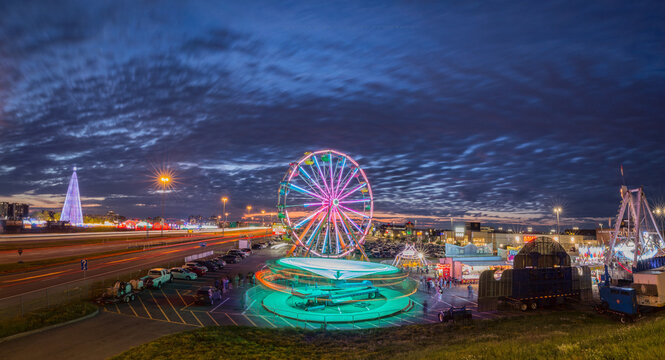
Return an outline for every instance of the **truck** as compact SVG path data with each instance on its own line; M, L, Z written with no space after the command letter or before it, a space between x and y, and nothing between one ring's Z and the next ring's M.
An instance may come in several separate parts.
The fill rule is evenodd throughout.
M635 319L641 315L637 303L637 297L635 289L627 287L610 286L606 284L599 286L599 293L601 300L601 304L595 308L601 314L606 313L614 315L619 317L622 323L626 323Z
M148 275L141 279L149 278L153 288L161 289L162 285L167 282L172 282L172 276L168 269L162 268L154 268L148 271Z

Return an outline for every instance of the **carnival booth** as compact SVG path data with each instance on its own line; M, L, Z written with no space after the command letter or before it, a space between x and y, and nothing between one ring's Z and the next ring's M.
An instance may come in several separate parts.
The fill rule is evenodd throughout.
M392 266L400 268L427 268L428 263L423 253L416 250L414 244L407 244L403 250L399 253L397 255L393 261Z
M437 272L440 268L441 276L452 278L462 283L473 283L477 282L482 272L486 270L501 270L511 268L511 263L499 256L492 256L493 250L491 244L480 246L469 244L463 247L458 246L451 244L446 244L446 257L439 260L437 267Z

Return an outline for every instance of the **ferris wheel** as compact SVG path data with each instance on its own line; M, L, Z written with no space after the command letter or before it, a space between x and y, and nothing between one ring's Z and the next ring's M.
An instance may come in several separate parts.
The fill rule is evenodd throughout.
M355 160L343 153L333 150L323 150L310 153L306 153L304 157L291 164L279 186L278 205L279 217L296 244L294 250L305 256L312 256L339 258L350 254L357 248L366 259L362 245L370 227L373 211L373 199L371 187L364 172Z

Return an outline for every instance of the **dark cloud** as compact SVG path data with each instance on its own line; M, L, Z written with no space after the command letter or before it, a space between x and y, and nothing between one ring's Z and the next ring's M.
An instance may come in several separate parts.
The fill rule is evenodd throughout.
M350 153L363 165L373 185L377 210L434 221L466 217L510 222L552 222L551 206L564 202L568 224L586 225L616 213L619 164L624 164L627 182L658 192L665 177L663 135L665 56L665 7L659 2L627 3L515 2L465 3L416 2L281 3L267 2L240 4L163 2L159 4L126 2L71 2L2 2L0 40L0 197L35 199L64 194L72 166L78 166L81 189L93 211L114 210L134 217L154 214L158 196L149 188L151 168L168 164L178 170L181 180L177 191L169 195L167 212L174 216L219 213L218 197L228 195L232 214L239 215L247 203L266 210L275 206L277 185L289 163L308 151L329 147Z

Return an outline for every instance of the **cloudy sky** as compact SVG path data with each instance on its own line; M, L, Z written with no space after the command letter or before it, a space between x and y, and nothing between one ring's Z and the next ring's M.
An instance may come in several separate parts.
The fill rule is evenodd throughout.
M152 169L169 166L178 173L177 189L166 197L168 217L218 214L220 195L228 195L231 218L240 215L246 205L270 211L275 208L278 184L288 166L305 152L329 147L351 154L366 171L373 188L378 219L419 219L420 223L468 219L494 223L553 224L552 205L563 205L564 224L590 226L617 214L621 163L629 186L643 185L651 199L661 202L665 181L665 4L661 1L505 1L262 1L2 1L0 29L0 200L26 201L36 207L61 207L73 165L77 168L86 213L105 213L109 208L127 216L159 215L159 195L150 185Z

